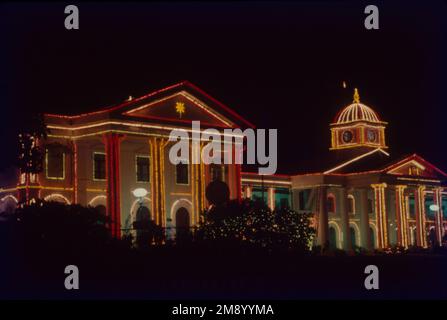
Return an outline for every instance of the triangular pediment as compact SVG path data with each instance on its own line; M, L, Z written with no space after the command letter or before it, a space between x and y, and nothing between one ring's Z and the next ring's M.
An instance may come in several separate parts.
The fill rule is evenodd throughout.
M183 90L156 100L148 102L126 111L123 114L127 116L172 122L185 123L190 123L193 121L200 121L201 125L215 127L233 127L236 125L227 118L220 114L214 109L186 91Z
M413 155L391 165L386 168L386 174L405 176L409 176L429 178L446 178L447 176L444 172L427 161L417 155Z

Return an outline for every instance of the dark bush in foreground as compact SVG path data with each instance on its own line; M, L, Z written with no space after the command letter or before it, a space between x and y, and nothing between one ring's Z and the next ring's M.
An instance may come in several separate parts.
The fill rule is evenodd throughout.
M248 243L259 247L271 249L277 248L284 249L295 249L303 251L310 250L312 239L315 233L314 229L310 227L309 215L305 214L301 214L287 208L281 208L272 212L269 208L262 204L247 200L240 203L235 200L219 206L214 206L204 213L204 220L201 224L198 230L198 238L203 241L207 241L238 245L242 243Z

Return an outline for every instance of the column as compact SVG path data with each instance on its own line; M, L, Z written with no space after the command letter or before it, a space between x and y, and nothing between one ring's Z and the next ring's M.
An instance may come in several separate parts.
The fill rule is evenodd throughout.
M241 168L241 164L235 164L236 168L236 173L235 178L237 195L236 199L240 202L242 199L242 179Z
M275 208L275 191L274 187L269 187L268 190L268 197L267 201L268 203L268 207L273 211Z
M351 241L350 236L349 221L348 208L347 201L348 201L346 188L342 187L339 192L340 196L340 209L341 225L342 233L343 245L343 249L347 251L351 250Z
M427 236L426 232L425 205L425 186L418 186L415 190L414 195L415 193L415 202L416 224L416 235L417 237L416 242L417 246L425 248L427 247Z
M246 185L245 190L245 198L251 199L252 195L252 187L250 185Z
M319 187L318 218L318 225L317 244L324 248L328 248L328 223L327 200L327 186L321 186Z
M106 159L107 194L107 213L110 219L110 228L112 237L120 238L121 234L120 195L120 141L124 136L114 133L108 133L103 136L103 140L105 145Z
M443 188L439 187L434 189L434 204L438 206L438 210L435 214L435 224L437 240L438 245L442 245L442 239L444 235L443 221L442 200L442 189Z
M382 249L387 248L389 244L388 237L388 222L386 208L385 197L385 193L386 183L379 184L374 184L370 185L374 188L375 209L377 228L378 233L377 236L378 248Z
M79 202L78 191L79 193L78 184L78 146L76 140L72 141L72 156L73 162L72 160L73 186L73 203L78 204Z
M152 137L149 140L151 159L150 173L151 189L151 215L156 224L165 228L166 220L165 186L164 167L165 158L164 155L164 149L168 142L169 141L163 138Z
M397 235L398 245L403 247L408 248L409 244L409 231L407 215L407 210L406 200L405 196L404 191L406 187L405 185L395 185L395 194L396 202L395 200L396 209L397 231Z
M373 245L371 242L371 233L369 223L369 219L368 196L368 189L362 188L360 191L360 202L361 206L360 219L360 228L361 234L360 239L362 247L368 250L373 250Z
M203 143L199 144L201 145L192 143L191 146L192 153L194 158L190 166L191 170L191 191L192 196L193 208L192 225L198 224L200 220L200 215L205 207L205 200L206 186L205 165L201 159L201 155L204 144Z

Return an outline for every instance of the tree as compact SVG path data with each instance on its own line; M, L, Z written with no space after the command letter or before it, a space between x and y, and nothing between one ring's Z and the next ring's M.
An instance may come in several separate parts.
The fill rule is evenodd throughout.
M25 203L29 204L29 192L30 174L37 174L43 171L43 162L44 152L40 144L41 140L47 138L48 130L44 121L43 115L34 115L29 117L25 117L18 135L18 154L17 165L19 168L21 173L25 175L26 192L25 193Z

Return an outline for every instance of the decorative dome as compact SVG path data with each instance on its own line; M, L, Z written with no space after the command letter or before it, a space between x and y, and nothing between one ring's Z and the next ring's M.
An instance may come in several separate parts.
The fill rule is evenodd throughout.
M334 124L343 124L355 122L360 121L365 121L375 123L381 123L380 119L375 111L369 107L361 103L360 104L360 100L359 93L356 87L354 93L354 98L353 103L349 105L339 112L335 119Z

